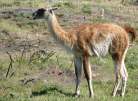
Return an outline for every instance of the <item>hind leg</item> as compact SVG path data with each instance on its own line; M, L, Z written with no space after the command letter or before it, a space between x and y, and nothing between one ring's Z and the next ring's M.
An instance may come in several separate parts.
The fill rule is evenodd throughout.
M120 63L115 63L115 82L113 92L113 96L116 96L116 94L120 85L121 81L119 69L120 69Z
M121 96L124 96L125 92L126 86L128 75L125 65L125 63L124 62L127 50L127 49L122 53L124 54L121 54L117 53L113 55L113 59L115 63L115 68L116 80L113 92L113 96L115 96L120 85L120 83L122 83L121 88Z
M113 92L113 96L115 96L119 88L120 84L122 84L121 87L121 96L124 96L126 87L127 80L128 76L126 68L124 63L120 63L120 65L115 68L118 69L119 67L119 70L116 70L116 79Z
M124 96L125 94L126 87L128 76L127 70L124 62L125 60L126 55L127 51L127 49L126 49L123 55L122 60L122 67L120 72L121 72L122 77L122 81L121 92L121 96Z
M122 80L121 92L121 96L124 96L125 94L126 87L128 76L128 75L125 64L123 63L125 62L123 62L121 70Z

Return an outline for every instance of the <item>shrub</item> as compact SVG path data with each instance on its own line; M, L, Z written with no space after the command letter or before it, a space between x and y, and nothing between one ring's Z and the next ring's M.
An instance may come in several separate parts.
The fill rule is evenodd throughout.
M81 9L83 13L91 14L91 10L92 8L91 4L90 4L86 3L88 4L83 4L82 8Z

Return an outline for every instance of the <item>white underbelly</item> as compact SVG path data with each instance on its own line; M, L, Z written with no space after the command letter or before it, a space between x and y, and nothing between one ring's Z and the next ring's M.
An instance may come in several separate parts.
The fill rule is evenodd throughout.
M107 38L104 40L98 43L94 42L92 45L92 49L94 54L99 57L100 56L104 56L108 53L109 49L110 46L112 42L111 38L107 37L109 38Z

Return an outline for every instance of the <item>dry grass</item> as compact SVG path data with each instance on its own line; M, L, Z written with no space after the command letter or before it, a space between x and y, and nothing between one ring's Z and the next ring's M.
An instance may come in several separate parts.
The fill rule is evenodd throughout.
M49 36L45 19L36 20L34 21L31 17L34 10L41 7L47 7L49 3L54 6L59 6L60 2L59 1L50 3L45 2L45 0L26 0L22 1L16 0L0 0L0 48L0 101L42 101L46 100L55 101L75 101L94 100L89 98L88 97L88 90L86 84L86 82L83 77L83 82L81 86L81 98L75 98L71 96L74 91L75 83L74 81L69 82L68 80L72 80L74 74L74 70L72 62L72 58L71 54L64 52L62 48ZM79 25L81 23L97 23L110 22L120 24L120 25L129 24L134 27L138 30L138 6L133 5L128 2L124 5L120 4L120 0L111 0L110 2L107 0L81 0L78 4L77 0L64 0L58 11L56 13L60 15L59 20L61 24L67 29L73 26ZM126 62L128 69L129 75L129 79L127 87L127 92L125 98L122 98L119 96L112 98L110 94L112 89L114 77L113 72L113 64L110 56L108 56L102 60L100 60L97 58L92 58L91 62L95 68L93 70L96 75L94 79L94 86L95 96L94 101L118 101L122 100L127 101L138 101L137 93L138 95L138 74L137 76L138 68L138 51L137 53L138 47L136 40L134 47L130 48L127 55ZM47 55L43 55L35 61L29 64L28 63L30 57L33 52L40 50L41 49L49 49L49 52L53 50L57 53L52 56L52 57L45 61ZM14 59L13 67L11 68L9 73L8 78L4 78L10 61L8 56L5 51L9 51ZM40 76L40 78L35 80L30 81L25 85L21 82L29 77L34 77L36 76ZM91 11L91 13L86 13L82 11L83 4L87 4L91 5L91 8L85 8ZM103 7L105 10L105 15L104 19L101 19L100 12ZM27 44L25 48L27 48L21 59L23 49L25 44ZM60 79L58 73L61 72L67 72L65 71L70 71L62 74ZM23 8L18 11L20 12L15 12L18 8ZM51 67L57 67L55 72L55 68L51 70ZM4 16L2 14L3 11L6 12ZM34 44L33 48L28 46ZM84 21L83 16L87 17ZM27 11L22 9L26 8ZM46 75L44 74L46 70ZM10 10L10 14L8 13ZM59 79L55 78L58 77Z

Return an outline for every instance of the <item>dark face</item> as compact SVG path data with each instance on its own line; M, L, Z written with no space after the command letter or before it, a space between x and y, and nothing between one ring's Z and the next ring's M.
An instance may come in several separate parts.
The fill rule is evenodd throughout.
M43 8L41 8L39 9L32 14L33 18L33 19L37 19L44 18L45 14L45 11L47 11Z
M35 19L40 19L45 17L47 20L48 16L49 15L55 13L53 11L58 9L59 8L55 8L47 9L47 10L43 8L41 8L39 9L32 14L34 20ZM46 15L45 13L46 11Z

